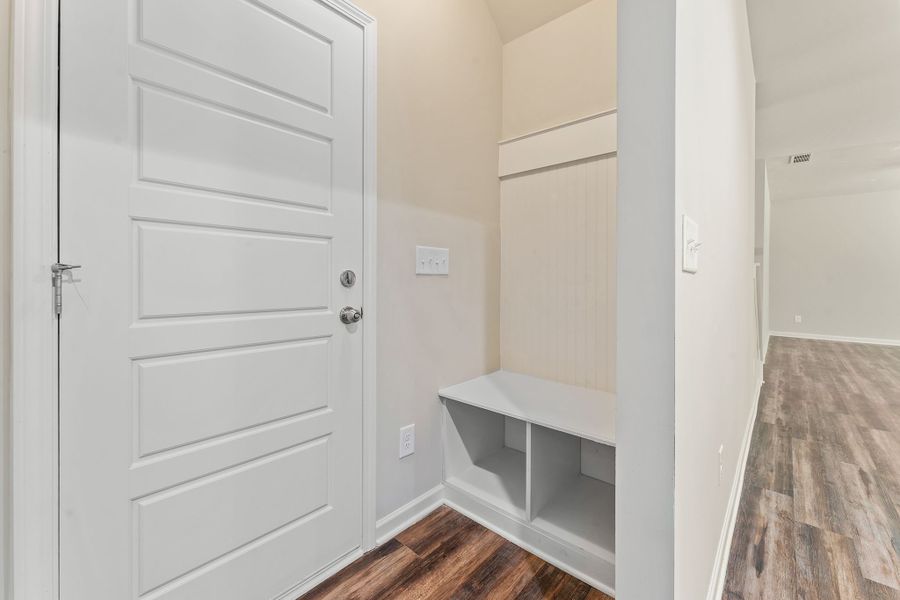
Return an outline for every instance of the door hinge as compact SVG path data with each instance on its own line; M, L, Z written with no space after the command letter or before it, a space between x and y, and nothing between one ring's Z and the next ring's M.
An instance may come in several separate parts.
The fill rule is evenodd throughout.
M54 311L57 318L62 314L62 286L64 273L81 268L81 265L73 265L61 263L56 263L51 266L51 278L54 295Z

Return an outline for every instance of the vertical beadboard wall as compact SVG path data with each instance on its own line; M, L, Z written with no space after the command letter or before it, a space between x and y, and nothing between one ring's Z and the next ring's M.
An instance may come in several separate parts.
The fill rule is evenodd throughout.
M501 181L501 360L504 369L590 388L615 391L616 319L616 160L615 156L585 160L508 177Z

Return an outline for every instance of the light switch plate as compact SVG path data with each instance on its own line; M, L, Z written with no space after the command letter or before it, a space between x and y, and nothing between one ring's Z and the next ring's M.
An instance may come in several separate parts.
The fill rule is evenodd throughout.
M416 246L416 275L449 275L449 249L423 246Z
M682 255L683 259L682 270L688 273L698 273L699 263L700 244L698 227L697 223L685 215L683 219L682 246Z

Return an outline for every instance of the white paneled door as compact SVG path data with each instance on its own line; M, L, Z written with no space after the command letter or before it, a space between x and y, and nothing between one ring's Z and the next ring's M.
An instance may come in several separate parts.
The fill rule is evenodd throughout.
M346 325L338 318L342 306L360 307L363 296L363 29L315 0L93 0L61 3L60 196L60 259L84 266L63 286L64 306L60 326L60 591L62 600L264 600L280 597L320 570L357 549L361 544L362 323ZM339 276L347 268L359 275L353 287L344 287Z

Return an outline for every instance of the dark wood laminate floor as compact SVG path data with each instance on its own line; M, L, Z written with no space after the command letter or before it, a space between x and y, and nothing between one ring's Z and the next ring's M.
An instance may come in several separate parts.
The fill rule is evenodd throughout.
M731 550L723 600L900 600L900 348L772 337L765 372L765 378L745 476L745 482Z
M557 599L562 600L612 600L608 596L543 561L448 507L441 507L394 539L359 559L305 595L300 600L467 600L472 599L517 600Z

